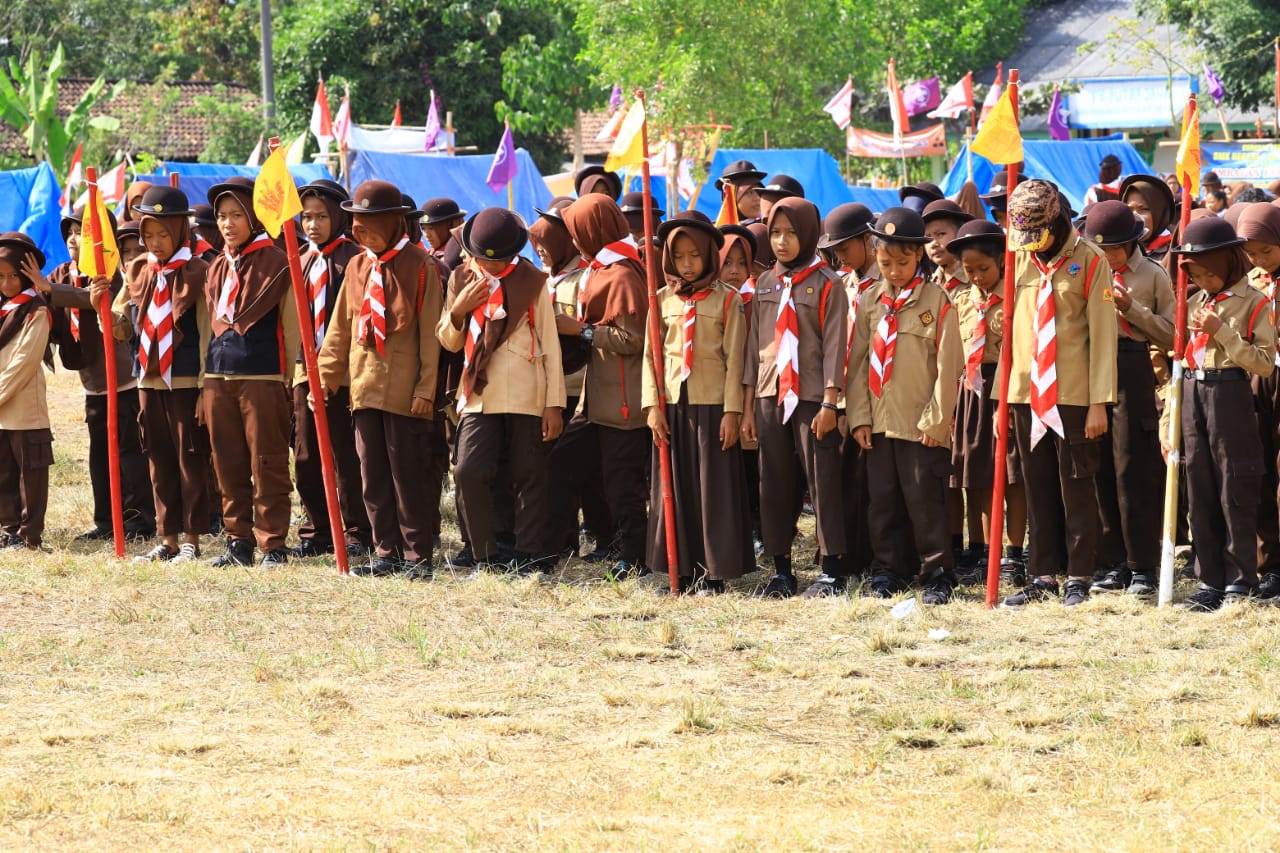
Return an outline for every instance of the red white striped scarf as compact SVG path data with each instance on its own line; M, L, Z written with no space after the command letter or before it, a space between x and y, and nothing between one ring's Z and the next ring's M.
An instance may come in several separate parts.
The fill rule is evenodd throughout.
M983 302L973 301L973 307L979 318L969 342L965 370L965 385L981 398L984 384L981 369L985 352L988 330L987 312L993 307L1001 302L1001 296L993 291ZM981 293L975 288L974 295Z
M272 241L265 233L261 233L242 248L238 254L233 254L230 247L224 247L224 255L228 261L228 270L221 289L214 318L220 318L229 324L234 323L237 299L241 285L238 270L239 260L255 252L273 245Z
M586 271L579 281L578 296L579 319L586 316L586 291L591 271L604 268L620 261L630 259L640 265L641 261L637 244L632 236L628 235L621 239L607 244L590 261Z
M173 337L174 324L172 295L168 280L169 273L179 270L192 258L191 248L184 246L167 262L162 264L154 254L148 254L148 267L156 276L156 281L147 310L142 319L138 357L141 376L147 376L153 342L157 345L158 371L166 386L172 389Z
M468 323L467 334L464 345L464 374L471 363L477 346L482 337L487 320L498 320L506 317L505 296L501 283L518 265L518 258L511 261L508 266L496 275L486 275L489 286L489 293L485 302L472 311ZM466 382L460 384L457 394L457 412L462 413L468 399Z
M739 294L744 306L749 304L753 301L756 291L756 277L750 277L743 283L739 289Z
M680 377L681 383L685 382L691 374L693 363L694 334L696 326L697 304L703 300L711 293L712 289L708 287L694 293L685 298L682 328L682 352L683 358Z
M81 335L80 309L70 308L68 314L70 325L70 332L73 340L79 342ZM89 283L89 278L81 273L73 261L68 271L72 285L79 288L86 288Z
M782 288L774 335L775 361L778 377L778 404L783 407L783 423L787 422L792 415L799 401L800 378L798 317L793 297L793 287L800 284L815 271L828 265L820 256L815 256L807 266L799 271L781 276Z
M1184 350L1184 360L1187 368L1191 370L1204 369L1207 352L1207 345L1210 337L1209 333L1202 330L1195 333L1188 342ZM1217 304L1234 295L1233 291L1223 290L1209 299L1206 304L1213 309Z
M1052 277L1065 263L1072 252L1065 252L1051 265L1045 265L1035 253L1030 256L1040 275L1036 301L1036 311L1033 322L1033 356L1031 368L1030 406L1032 414L1031 447L1035 447L1050 429L1065 439L1065 430L1058 407L1058 390L1056 366L1056 307Z
M0 306L0 317L5 317L23 305L37 298L37 293L34 288L27 288L15 296L4 301Z
M896 297L891 297L887 292L882 295L881 302L887 309L877 324L872 343L868 379L871 393L878 399L882 396L884 386L890 381L898 331L898 314L909 300L923 280L918 273L906 287L902 288Z
M308 271L308 291L315 337L315 345L317 352L322 346L327 325L327 291L329 283L329 266L327 259L337 248L352 241L344 236L340 236L321 248L314 243L310 243L310 251L315 256Z
M368 343L371 339L380 357L385 357L386 323L385 313L386 301L383 271L383 265L398 255L409 242L408 236L403 236L396 245L380 256L365 248L365 254L372 262L369 280L366 285L358 317L357 339Z

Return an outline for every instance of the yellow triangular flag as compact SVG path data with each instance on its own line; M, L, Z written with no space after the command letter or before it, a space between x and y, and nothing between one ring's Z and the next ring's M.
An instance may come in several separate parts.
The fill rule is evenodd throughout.
M296 186L286 164L287 151L278 147L265 162L254 184L253 200L255 213L272 238L278 237L285 222L302 212L302 206Z
M304 132L291 144L288 150L286 161L287 165L302 165L305 161L305 148L308 136L308 132Z
M644 158L643 150L645 123L645 109L642 101L637 100L628 111L605 162L605 170L616 171L626 166L643 164Z
M724 225L739 223L736 188L733 184L726 182L723 188L723 198L721 207L714 224L718 227Z
M1011 99L1011 90L1006 90L979 129L970 147L971 151L984 157L995 164L1004 165L1023 162L1023 147L1018 125Z
M96 206L88 205L83 213L82 242L79 260L77 265L81 273L91 278L101 275L109 279L113 278L119 267L120 257L115 237L102 195L98 192L94 194ZM103 268L99 271L92 240L90 221L91 215L99 225L102 246Z
M1175 160L1175 170L1180 186L1188 186L1192 198L1198 197L1200 190L1200 175L1202 163L1199 127L1198 106L1189 100L1183 116L1180 143Z

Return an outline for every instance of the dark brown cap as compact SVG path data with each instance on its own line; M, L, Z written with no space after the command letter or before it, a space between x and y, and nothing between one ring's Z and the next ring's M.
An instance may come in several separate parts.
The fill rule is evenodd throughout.
M920 245L930 242L930 238L925 235L925 222L919 213L905 206L892 207L882 213L870 231L882 240Z
M614 172L607 171L602 165L592 165L579 170L574 177L575 193L580 197L593 191L610 196L616 201L622 193L622 179Z
M752 162L744 159L732 162L723 170L720 176L714 183L716 190L723 190L723 184L727 181L731 183L748 182L758 185L767 174L762 171L758 170Z
M44 267L46 259L31 237L21 232L14 231L0 234L0 247L13 249L19 252L33 254L39 266Z
M190 209L187 196L181 189L163 184L156 184L149 187L143 194L139 203L133 205L132 210L147 216L188 216L195 212Z
M327 179L317 179L299 188L299 197L305 197L309 195L320 195L325 196L339 203L349 200L350 196L342 185L335 181Z
M819 239L818 248L823 249L831 248L851 238L859 236L870 231L875 218L871 210L864 204L854 202L842 204L833 209L824 219L823 232Z
M1134 214L1124 202L1116 200L1108 200L1093 205L1087 213L1083 230L1086 239L1099 246L1117 246L1140 240L1146 230L1145 222Z
M682 211L660 225L656 236L660 242L665 243L668 235L677 228L684 227L696 229L709 235L717 250L724 245L724 234L703 215L696 211Z
M391 213L407 213L415 208L404 205L401 191L394 185L385 181L371 180L357 186L351 199L341 203L341 208L349 213L360 214Z
M247 196L250 201L250 207L254 188L254 180L244 176L232 176L225 181L213 185L206 193L207 201L216 209L218 199L227 193L234 193Z
M778 199L788 197L805 197L804 189L801 183L796 179L784 174L775 174L762 186L756 190L760 196L771 199Z
M461 209L454 199L443 197L436 197L423 202L421 209L421 220L423 224L436 224L458 218L465 218L467 211Z
M1216 216L1208 216L1193 220L1187 227L1178 245L1171 250L1178 255L1196 255L1246 243L1245 238L1238 236L1231 224Z
M962 225L954 239L946 244L946 251L957 258L967 248L977 245L994 245L1003 250L1005 242L1005 234L1002 228L992 221L983 219L974 219Z
M936 219L951 219L961 225L975 218L953 201L943 198L929 203L922 212L922 218L926 224Z
M504 208L490 207L475 213L463 226L461 242L466 251L474 257L487 260L510 260L520 253L528 241L528 230L519 215Z

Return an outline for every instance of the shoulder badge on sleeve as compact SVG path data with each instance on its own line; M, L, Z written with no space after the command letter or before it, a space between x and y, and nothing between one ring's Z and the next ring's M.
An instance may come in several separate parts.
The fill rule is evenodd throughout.
M931 311L927 310L919 316L921 321L925 326L931 325L934 319L934 316Z
M1068 272L1071 276L1075 276L1079 274L1081 270L1080 264L1076 263L1072 263L1068 268Z

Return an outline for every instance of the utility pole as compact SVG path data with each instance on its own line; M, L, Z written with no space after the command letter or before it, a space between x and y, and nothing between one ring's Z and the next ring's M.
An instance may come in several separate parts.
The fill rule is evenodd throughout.
M260 54L262 90L264 133L269 136L273 133L275 117L275 104L272 33L272 20L270 0L260 0L261 54Z

